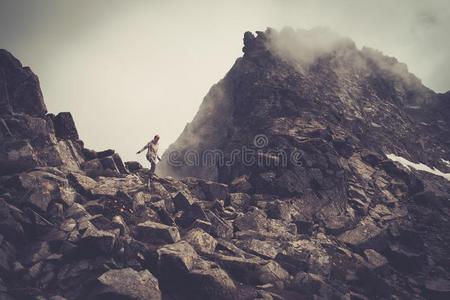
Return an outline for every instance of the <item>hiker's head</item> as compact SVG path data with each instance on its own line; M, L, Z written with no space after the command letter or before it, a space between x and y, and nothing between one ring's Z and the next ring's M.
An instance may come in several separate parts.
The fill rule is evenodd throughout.
M158 140L159 142L160 136L159 135L155 135L153 139L153 140L157 142Z

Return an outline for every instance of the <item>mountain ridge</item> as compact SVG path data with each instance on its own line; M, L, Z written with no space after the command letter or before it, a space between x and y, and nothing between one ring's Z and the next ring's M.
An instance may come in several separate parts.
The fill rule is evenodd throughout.
M199 133L179 137L180 141L174 143L166 153L170 153L173 149L190 143L189 148L201 151L195 144L200 138L204 144L217 145L217 141L203 141L202 134L208 138L212 135L223 136L225 124L235 121L239 122L245 119L244 115L252 112L261 113L262 109L271 110L264 115L249 118L253 124L259 124L258 120L278 113L281 117L289 111L292 115L299 114L299 109L307 113L309 108L317 116L324 108L331 117L343 113L345 121L362 120L367 116L372 118L374 113L363 111L373 109L380 115L378 119L385 117L380 109L398 109L402 114L393 114L388 117L406 119L396 121L404 123L413 118L421 118L428 122L439 115L442 122L448 120L441 109L430 106L419 109L421 102L432 102L436 106L445 106L445 94L438 94L423 86L418 78L407 71L406 65L397 62L395 58L382 55L381 52L367 48L358 50L352 41L346 38L337 38L338 48L329 50L313 61L309 62L307 67L300 65L300 70L291 62L297 58L292 55L285 56L284 52L293 51L292 49L275 51L273 44L278 45L281 40L288 40L297 35L315 35L314 30L297 32L287 29L279 33L269 28L266 32L258 32L256 38L250 31L244 35L244 56L237 61L222 81L213 87L191 123L186 126L185 132L198 130ZM257 97L259 91L255 88L250 96L240 90L231 96L224 96L235 92L244 79L249 81L246 87L250 89L254 83L272 90L268 91L275 99L272 104L260 105L255 109L250 105L246 106L248 101L257 101L253 105L259 103ZM427 161L425 155L406 155L408 159ZM428 111L435 114L433 117L415 114L415 110ZM216 109L214 117L208 118L201 116L203 109L205 116L210 114L211 109ZM258 77L257 72L264 73L267 68L266 76L275 75L269 79ZM218 133L201 133L206 130L200 127L214 128ZM434 157L432 164L441 167L445 167ZM284 76L291 81L291 86L281 81L285 79L277 76ZM370 107L370 101L379 101L378 107ZM283 98L277 94L277 88L280 93L292 93ZM211 108L211 102L215 100L217 108ZM390 128L397 127L401 128L401 124L392 124ZM325 121L337 123L341 121L331 119ZM395 151L390 144L389 152ZM170 175L175 175L178 170L174 170ZM233 96L240 100L230 100ZM444 156L448 157L448 153L444 151ZM191 138L195 143L187 141ZM331 110L324 107L329 105ZM411 121L408 126L413 127ZM160 167L162 173L165 169ZM300 88L295 88L296 83ZM301 41L308 39L303 37ZM302 106L308 106L304 110ZM216 127L213 123L219 123Z

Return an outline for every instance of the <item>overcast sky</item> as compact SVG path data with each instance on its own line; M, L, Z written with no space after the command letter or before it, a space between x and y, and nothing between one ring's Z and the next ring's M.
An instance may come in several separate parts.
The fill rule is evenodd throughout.
M9 50L25 64L30 66L39 77L49 112L71 111L74 117L80 134L87 147L99 150L114 147L126 161L138 159L134 153L156 133L161 134L161 151L177 138L187 122L191 120L212 84L221 79L241 54L243 33L273 27L280 30L283 26L308 29L317 26L327 26L341 34L351 37L359 47L366 45L375 48L408 64L409 69L429 87L441 93L450 89L450 0L375 1L371 0L290 1L286 0L222 1L124 0L0 0L0 47Z

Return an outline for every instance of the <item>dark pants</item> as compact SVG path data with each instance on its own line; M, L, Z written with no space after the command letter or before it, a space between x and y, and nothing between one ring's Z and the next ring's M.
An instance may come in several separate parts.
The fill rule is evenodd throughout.
M147 158L150 163L150 171L152 175L155 173L156 163L156 161L150 157L147 157Z

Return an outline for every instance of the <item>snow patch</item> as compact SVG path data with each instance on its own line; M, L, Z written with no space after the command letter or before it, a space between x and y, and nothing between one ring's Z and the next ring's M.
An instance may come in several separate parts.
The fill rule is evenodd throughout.
M386 156L393 161L399 162L401 164L410 170L413 169L423 171L439 176L443 177L448 180L450 181L450 173L444 173L438 169L432 168L422 163L415 163L408 160L402 157L394 155L395 154L387 154ZM450 162L443 160L444 162L450 166Z
M450 166L450 161L444 160L446 159L441 159L449 168Z

